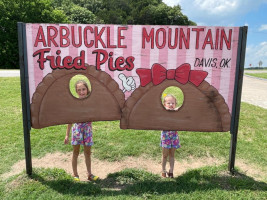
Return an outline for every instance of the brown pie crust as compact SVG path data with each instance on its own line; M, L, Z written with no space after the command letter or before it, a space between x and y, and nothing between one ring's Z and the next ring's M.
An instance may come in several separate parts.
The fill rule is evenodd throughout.
M197 87L189 82L183 85L174 80L167 80L156 86L150 83L144 87L137 88L127 100L122 111L122 116L120 125L122 129L133 129L156 130L167 130L190 131L204 131L208 132L225 131L230 131L230 124L231 116L229 112L229 109L224 99L215 88L205 81L204 81ZM183 92L184 96L184 100L183 104L178 111L169 111L164 108L161 102L162 93L168 86L178 86Z
M119 120L121 119L121 111L125 102L125 97L123 92L119 88L118 83L111 78L106 72L96 70L95 66L85 65L87 66L87 70L80 70L70 69L72 70L61 69L53 70L53 72L46 75L37 87L35 93L33 94L31 106L31 123L33 128L42 128L54 125L74 123L75 122L100 121ZM72 77L79 74L86 76L89 80L92 88L89 96L84 99L76 99L71 93L69 89L69 82Z

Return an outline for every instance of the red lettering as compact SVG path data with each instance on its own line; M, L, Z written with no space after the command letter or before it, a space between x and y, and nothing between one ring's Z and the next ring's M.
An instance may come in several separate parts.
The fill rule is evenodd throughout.
M34 51L33 57L37 56L39 53L39 59L37 61L39 64L40 69L44 70L42 69L44 69L44 64L46 61L45 57L44 59L44 54L47 53L49 53L51 48L44 48L46 49L41 49L36 51L35 53Z
M108 52L102 49L97 49L99 50L95 50L91 53L96 54L96 69L99 70L100 70L100 66L106 62L107 60L108 62L108 66L110 71L112 71L119 70L117 71L127 70L129 71L133 69L134 67L134 62L135 58L131 56L130 56L125 59L125 58L121 56L116 58L114 63L113 52ZM124 64L125 64L123 67L121 66Z
M61 64L61 57L60 55L61 51L59 50L57 50L56 54L59 56L44 56L45 53L49 53L51 49L49 48L44 48L46 49L41 49L37 51L33 54L34 57L38 55L39 55L39 59L37 61L39 64L40 69L44 70L44 64L47 60L50 61L50 67L53 69L57 69L57 68L61 69L66 68L64 69L69 69L74 68L79 70L80 69L86 69L85 62L85 51L81 50L80 55L73 59L73 63L71 65L70 63L72 62L72 58L71 56L67 56L64 58L63 59L63 65L59 65Z
M211 29L209 29L204 40L204 42L202 48L202 49L206 49L205 48L208 43L209 45L210 43L211 49L214 49L213 44L213 40L212 36Z
M59 28L60 38L60 47L68 47L70 44L69 34L70 34L68 27L64 26L60 26ZM63 29L66 33L64 36L63 31ZM62 41L65 40L65 42Z
M111 71L112 71L116 70L117 69L113 67L113 59L112 55L113 57L113 52L111 52L109 53L108 66Z
M54 39L58 34L58 31L56 27L52 26L48 26L47 29L47 36L48 46L51 47L51 42L53 43L55 47L58 47L58 45ZM51 33L51 30L55 31L54 32L54 34Z
M98 48L98 41L101 43L103 48L106 48L106 46L101 37L105 29L105 27L101 28L100 32L98 34L98 27L95 27L95 47Z
M55 57L53 56L47 56L46 59L49 60L50 60L50 67L53 69L59 68L63 69L63 66L57 65L55 63Z
M231 48L231 43L232 29L229 30L229 35L228 40L225 33L225 30L223 29L222 28L221 33L220 46L220 50L222 50L223 46L223 41L224 41L226 45L228 50L232 49Z
M87 34L87 30L89 30L92 34L93 32L93 28L89 26L86 26L84 30L84 41L85 45L87 48L91 48L94 44L94 41L92 40L91 39L89 44L88 42L87 35L90 35L88 34Z
M76 69L86 69L85 62L85 51L82 50L80 53L80 57L79 55L78 57L74 58L73 63L73 67Z
M81 26L78 27L78 34L79 42L77 45L75 42L75 29L74 28L76 27L72 26L71 28L72 38L72 45L77 48L81 46L82 44L82 35Z
M116 48L117 46L116 45L112 45L110 44L111 40L110 33L111 35L110 31L110 27L107 27L107 48Z
M130 56L126 58L126 64L127 62L126 69L127 71L131 71L134 67L134 63L133 63L135 59L133 56Z
M147 28L143 28L142 31L142 48L145 49L145 41L147 42L151 42L151 49L154 49L154 28L151 29L149 35L147 34L146 29Z
M204 31L204 28L192 28L192 31L196 31L196 43L195 48L198 49L199 47L199 35L201 31Z
M61 56L59 56L61 52L61 50L57 50L56 53L58 56L56 58L56 62L57 66L59 66L61 62Z
M123 64L124 64L125 61L123 57L118 57L115 62L115 67L118 71L122 71L126 68L120 66Z
M121 44L122 40L126 39L124 38L126 37L121 35L123 34L121 33L123 30L127 30L127 28L125 27L118 27L118 48L128 48L126 47L128 46L124 45Z
M105 50L100 49L96 50L95 50L91 53L96 54L96 69L98 70L102 69L100 67L100 65L104 64L107 60L108 58L108 54ZM101 54L103 57L103 59L101 59Z
M188 27L187 31L187 35L186 39L185 36L184 32L182 28L180 28L180 32L179 43L179 49L182 49L182 40L184 44L186 49L189 49L190 35L190 30Z
M62 63L63 61L63 66L67 69L71 69L72 67L72 65L70 65L72 62L72 57L70 56L67 56L64 58L63 59Z
M216 51L218 49L219 35L219 29L216 29L216 36L215 47Z
M156 33L156 45L158 49L161 49L165 47L166 43L166 30L163 28L161 28L157 30ZM160 40L159 37L160 32L162 32L162 36L161 39L162 43L160 46L159 41Z
M168 31L168 47L171 49L175 49L177 47L178 39L178 28L175 28L174 44L174 45L171 44L172 36L172 31L171 27Z
M34 47L37 47L39 42L41 42L45 48L47 46L43 30L43 27L41 26L39 26L36 38L34 45Z

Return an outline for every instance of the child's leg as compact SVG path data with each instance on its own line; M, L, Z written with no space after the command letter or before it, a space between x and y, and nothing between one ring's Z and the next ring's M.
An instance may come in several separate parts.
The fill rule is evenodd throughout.
M162 173L165 173L166 171L166 166L167 160L169 153L169 149L165 148L162 148Z
M87 169L87 170L89 177L92 173L91 172L91 146L84 146L84 151L85 161Z
M79 154L80 149L80 145L73 145L73 151L72 162L73 174L75 177L79 177L77 169L77 161Z
M176 148L175 150L175 148L171 148L169 152L169 156L170 168L169 172L172 173L173 173L175 159L174 156Z

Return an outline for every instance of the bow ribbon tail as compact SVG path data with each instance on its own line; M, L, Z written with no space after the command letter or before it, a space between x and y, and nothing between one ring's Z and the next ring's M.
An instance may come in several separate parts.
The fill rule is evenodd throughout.
M140 69L136 69L136 72L139 76L140 80L140 84L143 88L144 87L151 82L152 82L152 74L151 69L146 69L138 68Z
M194 84L194 85L198 87L204 80L207 77L208 73L209 72L198 70L191 70L189 76L189 81Z

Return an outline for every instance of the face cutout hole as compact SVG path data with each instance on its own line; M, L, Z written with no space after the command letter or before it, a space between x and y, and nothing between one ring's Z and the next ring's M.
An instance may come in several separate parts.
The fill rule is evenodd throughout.
M182 91L179 87L173 86L169 86L171 87L168 87L162 92L161 99L162 104L166 110L172 110L177 111L183 105L184 99L184 95Z
M69 83L69 88L71 93L74 97L78 99L82 99L86 98L90 95L91 91L91 85L89 80L86 76L79 74L72 77Z

